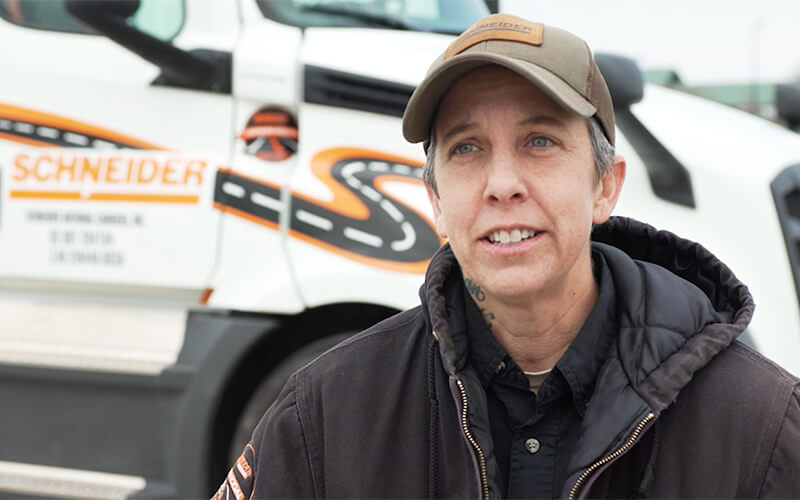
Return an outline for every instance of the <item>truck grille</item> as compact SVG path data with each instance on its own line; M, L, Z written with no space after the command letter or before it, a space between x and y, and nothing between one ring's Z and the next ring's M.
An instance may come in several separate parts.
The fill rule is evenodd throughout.
M305 102L364 111L393 116L401 117L408 101L415 87L377 79L310 65L305 67Z
M798 300L800 300L800 163L789 167L782 171L771 183L771 187L792 269Z

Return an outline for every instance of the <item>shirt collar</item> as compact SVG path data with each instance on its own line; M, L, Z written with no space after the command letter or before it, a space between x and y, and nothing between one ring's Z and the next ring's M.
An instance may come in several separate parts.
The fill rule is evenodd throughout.
M598 372L606 360L609 349L617 334L616 304L615 289L612 276L605 259L599 251L593 249L592 254L594 270L599 289L598 299L575 339L571 343L556 365L556 369L561 373L568 384L572 393L574 406L582 417L593 392Z
M599 289L598 299L578 334L557 363L555 369L562 375L570 390L575 408L582 416L593 393L597 374L606 359L608 351L617 333L615 288L612 277L605 259L599 251L593 250L592 255L594 273ZM461 291L457 293L454 279L445 288L449 288L448 299L450 326L458 325L453 329L454 337L468 342L466 348L470 365L484 386L488 386L502 362L513 365L506 351L496 340L461 280L461 274L457 273Z

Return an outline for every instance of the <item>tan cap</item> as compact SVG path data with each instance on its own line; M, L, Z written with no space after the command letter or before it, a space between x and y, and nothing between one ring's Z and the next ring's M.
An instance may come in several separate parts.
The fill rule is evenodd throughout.
M613 105L608 88L585 41L566 31L505 14L493 14L475 23L452 42L444 53L433 62L425 77L412 94L403 116L403 135L411 143L428 141L433 118L441 100L451 85L460 77L475 68L488 64L497 64L519 73L566 109L586 118L596 115L610 143L615 141Z

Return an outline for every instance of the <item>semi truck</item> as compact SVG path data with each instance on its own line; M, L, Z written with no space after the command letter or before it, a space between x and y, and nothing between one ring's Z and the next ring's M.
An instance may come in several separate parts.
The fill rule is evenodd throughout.
M421 177L423 148L403 141L399 122L409 96L431 62L458 33L489 12L481 0L0 0L0 399L0 496L87 498L210 497L288 374L347 336L416 303L427 262L442 242L435 231ZM753 323L741 339L795 373L800 373L800 135L767 121L694 96L644 83L634 60L599 53L595 56L612 90L617 118L617 148L627 159L628 176L617 211L703 243L725 261L752 290L757 306Z

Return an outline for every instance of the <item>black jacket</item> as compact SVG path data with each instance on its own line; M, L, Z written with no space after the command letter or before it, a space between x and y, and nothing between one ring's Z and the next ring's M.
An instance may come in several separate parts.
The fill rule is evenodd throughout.
M615 218L593 231L593 247L604 254L616 287L620 333L598 375L594 396L589 401L562 497L800 497L800 382L786 372L735 340L748 324L754 307L751 295L726 266L699 245L628 219ZM458 265L447 244L433 257L421 292L422 306L397 315L340 344L294 374L258 426L250 443L220 491L256 498L317 497L346 498L497 497L496 473L483 387L466 364L466 350L450 336L442 287L446 278Z

